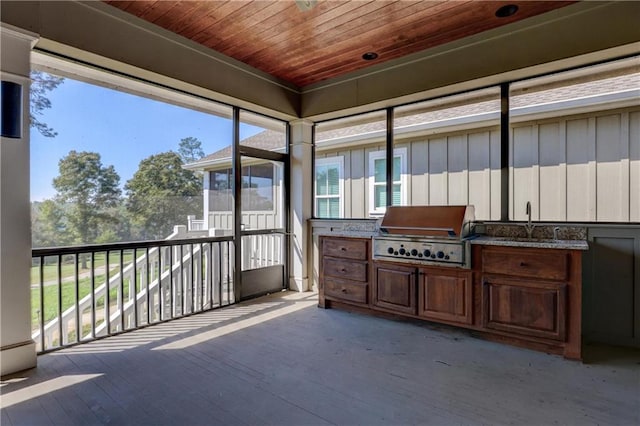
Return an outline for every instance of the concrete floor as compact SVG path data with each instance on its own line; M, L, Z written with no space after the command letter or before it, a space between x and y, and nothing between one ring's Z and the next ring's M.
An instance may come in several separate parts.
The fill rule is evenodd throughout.
M40 356L37 369L1 379L1 425L242 425L246 424L297 425L335 424L342 425L474 424L575 425L640 425L640 353L636 351L613 351L606 348L586 348L587 363L568 361L563 358L472 338L462 331L420 323L395 321L316 307L316 294L283 293Z

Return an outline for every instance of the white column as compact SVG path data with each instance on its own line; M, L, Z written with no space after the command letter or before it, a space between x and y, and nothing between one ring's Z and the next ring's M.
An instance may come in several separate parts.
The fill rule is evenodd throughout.
M37 35L3 24L0 27L0 76L3 81L8 81L22 85L22 131L19 138L2 137L0 143L0 374L5 375L37 366L35 344L31 338L30 272L31 258L30 202L29 99L30 52L37 39Z
M309 273L312 269L310 265L311 241L310 228L308 221L312 216L312 196L311 192L312 184L312 122L305 120L297 120L290 123L291 131L290 164L291 162L290 187L291 193L290 200L291 204L290 213L292 222L291 229L292 234L290 240L290 269L289 286L291 290L304 291L310 290Z

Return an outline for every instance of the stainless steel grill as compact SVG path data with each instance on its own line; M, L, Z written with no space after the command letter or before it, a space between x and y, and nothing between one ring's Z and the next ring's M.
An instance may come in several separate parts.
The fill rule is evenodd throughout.
M389 206L381 223L379 235L373 237L373 259L397 261L409 263L469 268L471 264L469 239L472 235L471 225L475 217L473 206Z

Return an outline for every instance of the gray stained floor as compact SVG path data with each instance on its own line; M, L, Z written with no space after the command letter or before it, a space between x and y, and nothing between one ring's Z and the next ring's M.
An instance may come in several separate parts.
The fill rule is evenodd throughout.
M546 425L640 425L640 358L635 351L614 352L598 347L587 351L590 361L583 364L554 356L476 339L460 331L431 325L389 320L335 310L317 309L315 294L283 293L41 356L36 369L2 379L1 425L250 425L385 425L428 424L438 425L507 424Z

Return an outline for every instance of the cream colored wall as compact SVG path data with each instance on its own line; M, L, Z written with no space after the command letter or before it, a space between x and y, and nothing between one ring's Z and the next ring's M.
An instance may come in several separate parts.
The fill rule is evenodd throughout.
M511 181L511 218L518 220L526 220L525 207L527 201L532 202L532 220L583 222L640 222L640 108L628 109L554 119L530 123L520 123L513 130L512 136Z
M397 143L394 148L407 148L407 172L410 177L407 182L407 204L412 205L463 205L472 204L476 206L476 218L483 220L498 220L500 216L500 149L499 130L494 127L446 134L439 134L407 140ZM347 148L342 150L320 151L316 153L316 159L343 155L345 167L345 217L356 218L369 218L369 167L368 156L372 152L386 149L382 143L364 146Z
M5 375L36 366L36 356L35 345L31 337L31 300L30 295L31 235L29 187L30 183L29 164L30 153L29 110L30 64L29 57L32 43L36 40L35 35L9 29L3 26L0 30L0 73L1 79L22 85L22 103L21 107L22 127L21 138L17 139L2 137L0 143L0 375Z
M513 124L510 151L510 218L514 220L526 220L525 206L528 201L532 204L532 219L538 221L581 222L640 222L640 108L637 107ZM408 160L408 205L440 205L471 204L475 206L476 218L480 220L500 220L500 133L497 126L428 136L399 142L395 147L406 147ZM345 218L368 218L369 152L385 149L380 143L328 151L318 150L316 158L343 156L345 167Z

